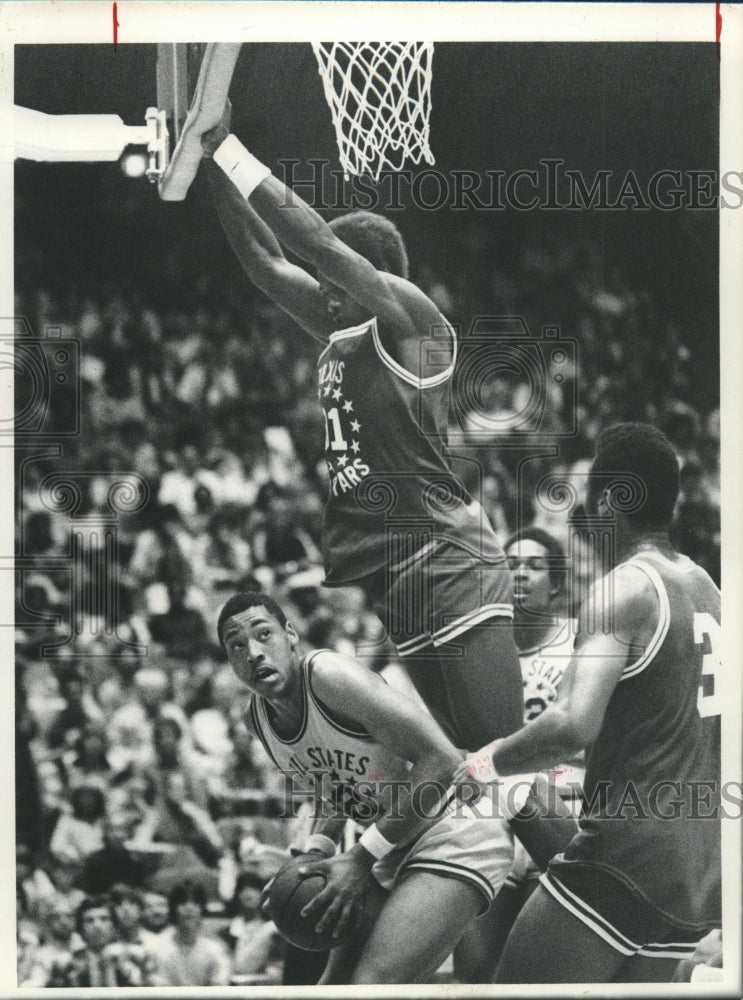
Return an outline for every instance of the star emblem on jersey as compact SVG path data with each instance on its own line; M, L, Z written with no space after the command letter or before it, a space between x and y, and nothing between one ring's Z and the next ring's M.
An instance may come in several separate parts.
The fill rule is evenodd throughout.
M329 471L330 489L333 496L352 492L370 472L370 467L364 460L358 438L361 426L354 413L354 400L343 398L343 377L346 361L333 359L321 364L319 370L319 398L325 425L325 456Z

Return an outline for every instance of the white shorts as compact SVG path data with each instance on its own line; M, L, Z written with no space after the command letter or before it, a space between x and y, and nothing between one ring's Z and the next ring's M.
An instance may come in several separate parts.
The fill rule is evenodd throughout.
M382 888L391 889L406 871L417 869L460 880L474 885L484 897L481 913L486 912L495 896L502 886L513 864L514 854L513 836L506 820L497 815L489 815L484 800L480 801L477 815L468 806L455 803L449 806L440 820L426 831L410 847L395 850L373 865L372 872Z
M518 889L530 880L537 881L542 873L521 842L516 838L514 844L514 859L512 867L505 881L507 888Z

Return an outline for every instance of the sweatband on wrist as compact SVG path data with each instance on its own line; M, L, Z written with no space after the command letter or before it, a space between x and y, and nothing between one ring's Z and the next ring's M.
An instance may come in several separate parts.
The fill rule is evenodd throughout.
M497 781L499 776L493 762L493 753L502 740L498 738L476 752L468 754L465 760L467 767L465 774L466 778L486 783Z
M331 857L335 854L336 846L335 842L329 837L325 835L315 833L310 835L304 843L302 853L308 853L312 851L318 851L322 853L327 857Z
M374 824L365 830L358 842L378 861L394 850L396 845L388 841L379 831L378 827Z
M247 200L260 183L271 175L271 170L248 151L234 134L229 134L213 154L213 159L235 185L241 194Z

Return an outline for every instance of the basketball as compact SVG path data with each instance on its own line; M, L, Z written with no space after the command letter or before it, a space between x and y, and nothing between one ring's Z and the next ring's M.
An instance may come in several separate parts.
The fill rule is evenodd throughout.
M269 913L281 934L292 944L299 948L310 951L324 951L336 946L341 942L342 938L332 938L332 928L319 935L315 932L315 927L322 914L315 914L306 918L301 917L301 911L323 888L326 880L322 874L303 878L298 874L298 869L309 862L316 862L318 858L317 853L298 855L281 868L275 878L269 894Z

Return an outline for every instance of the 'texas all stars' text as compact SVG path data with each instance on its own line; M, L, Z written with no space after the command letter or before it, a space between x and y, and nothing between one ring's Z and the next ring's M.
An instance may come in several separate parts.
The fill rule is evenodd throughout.
M333 360L325 363L319 368L318 393L325 424L325 450L331 490L334 496L351 491L371 470L359 454L361 448L360 439L361 425L353 411L353 400L344 398L342 387L345 362Z

